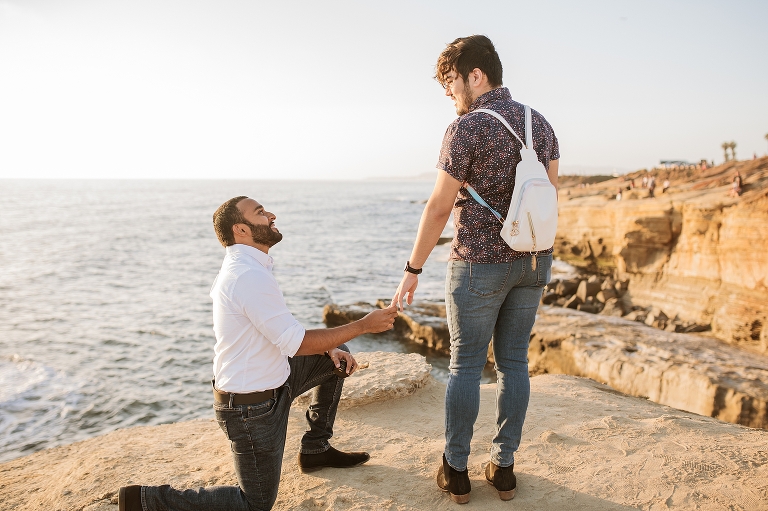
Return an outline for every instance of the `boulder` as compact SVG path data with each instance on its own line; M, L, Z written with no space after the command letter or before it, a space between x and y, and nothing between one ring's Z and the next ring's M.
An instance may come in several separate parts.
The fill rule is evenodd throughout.
M603 303L607 303L607 300L615 298L617 295L613 288L607 288L603 289L597 293L596 298L599 302Z
M430 378L431 365L427 363L423 356L415 353L406 354L402 353L378 352L360 352L354 354L360 368L345 381L338 409L343 409L406 396L427 384ZM292 406L305 409L310 403L311 390L295 398Z
M333 304L326 305L323 310L322 322L329 327L333 327L343 325L361 319L367 314L375 310L375 306L366 302L360 302L350 305L340 306Z
M610 298L605 302L605 306L600 313L605 315L619 317L625 315L621 306L621 301L617 298Z
M563 305L563 307L571 309L575 309L579 306L583 304L583 300L576 295L573 295L572 297L567 300L566 301Z
M558 300L559 296L554 292L547 292L542 295L541 303L546 305L550 305L554 303Z
M588 297L594 297L600 290L600 286L599 281L590 282L587 280L582 280L579 284L576 294L582 302L586 302Z
M418 300L399 313L395 321L395 331L415 342L446 353L450 351L450 336L447 325L445 308L445 304ZM381 308L385 308L390 304L386 301L380 299L376 305Z
M579 285L579 280L563 280L558 283L554 291L559 295L565 297L569 296L575 293Z
M666 325L667 320L669 319L667 315L657 307L653 307L648 313L644 322L646 325L653 326L659 328L664 328L657 325L663 324Z

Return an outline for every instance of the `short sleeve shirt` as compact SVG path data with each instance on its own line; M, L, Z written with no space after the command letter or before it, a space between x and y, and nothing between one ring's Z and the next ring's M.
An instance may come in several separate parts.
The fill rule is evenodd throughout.
M525 106L513 100L507 88L500 87L483 94L472 103L468 113L458 118L450 124L445 133L437 167L463 183L471 185L488 204L504 216L508 210L515 184L515 168L521 160L520 150L523 146L499 121L488 114L473 111L479 109L489 109L501 114L520 137L525 141ZM458 194L453 208L455 233L451 249L450 259L481 263L501 263L514 261L529 254L512 250L500 236L501 224L488 209L474 200L463 185ZM560 158L557 138L551 126L541 114L532 109L532 136L534 149L545 168L549 169L549 162ZM538 253L552 253L552 248Z

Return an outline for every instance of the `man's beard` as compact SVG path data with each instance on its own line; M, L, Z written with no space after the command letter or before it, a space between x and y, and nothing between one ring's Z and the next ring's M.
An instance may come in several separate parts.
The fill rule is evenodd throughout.
M469 109L473 102L471 88L468 82L464 82L464 93L459 99L456 106L456 111L457 115L461 116L469 112Z
M271 247L281 241L283 237L282 233L273 231L270 226L260 225L255 225L247 222L251 230L253 242L257 244L266 245L267 247Z

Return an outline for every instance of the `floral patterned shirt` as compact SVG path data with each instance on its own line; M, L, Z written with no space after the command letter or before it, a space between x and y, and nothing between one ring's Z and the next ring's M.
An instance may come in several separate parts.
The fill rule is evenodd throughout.
M463 183L469 183L488 204L503 215L507 214L515 183L515 168L521 160L520 152L521 144L499 121L488 114L472 112L480 108L493 110L502 115L521 138L525 141L525 109L523 104L513 101L507 88L501 87L492 90L475 99L468 112L451 123L445 133L437 167ZM455 230L450 259L481 263L500 263L509 262L525 257L529 253L517 252L509 247L500 236L501 224L488 209L477 202L470 196L466 188L461 187L453 208ZM540 161L548 170L550 161L560 159L558 141L551 126L541 114L532 109L533 145ZM552 253L552 248L537 253Z

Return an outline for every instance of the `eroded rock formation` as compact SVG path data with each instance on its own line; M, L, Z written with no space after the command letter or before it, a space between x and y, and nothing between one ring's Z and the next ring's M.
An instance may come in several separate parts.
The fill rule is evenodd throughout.
M624 194L623 200L615 201L615 191L633 177L638 182L641 174L620 177L585 188L562 188L556 255L573 264L592 270L617 271L619 278L630 280L628 295L633 304L659 307L669 315L700 324L711 324L713 333L721 340L768 354L768 198L768 157L746 162L732 162L704 171L669 171L656 177L658 181L669 178L672 184L667 193L657 193L655 198L646 198L647 190L637 189ZM740 197L729 197L730 181L738 170L744 181L744 194Z

